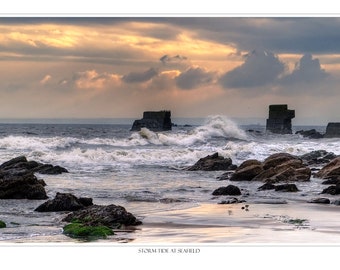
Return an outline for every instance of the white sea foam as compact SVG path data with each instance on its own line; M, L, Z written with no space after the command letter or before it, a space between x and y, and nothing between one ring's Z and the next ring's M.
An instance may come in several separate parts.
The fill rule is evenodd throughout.
M216 152L223 156L232 158L234 164L239 164L247 159L254 159L263 160L271 154L279 152L286 152L297 155L301 155L316 150L322 149L340 155L340 143L338 139L329 139L313 140L305 139L295 135L275 136L265 134L254 136L248 134L225 116L212 116L201 126L188 129L176 129L166 132L154 132L144 128L139 132L126 132L125 136L115 137L85 138L55 136L17 136L11 135L0 139L1 162L18 155L25 155L30 159L63 165L69 169L78 169L84 168L88 170L100 171L103 167L116 169L139 166L157 166L178 167L189 166L195 163L198 159Z

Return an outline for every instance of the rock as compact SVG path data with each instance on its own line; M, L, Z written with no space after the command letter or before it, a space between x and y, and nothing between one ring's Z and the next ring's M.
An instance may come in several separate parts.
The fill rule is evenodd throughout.
M333 185L326 188L321 192L321 194L325 194L336 195L340 194L340 184L336 184L338 185Z
M256 165L262 166L262 162L259 161L255 159L249 159L251 160L247 160L241 163L237 169L240 170L247 167L251 166Z
M142 127L143 128L146 128L153 131L162 131L171 130L172 128L171 115L171 111L147 111L143 113L143 118L139 120L135 120L131 129L131 131L140 131Z
M43 165L39 165L36 169L35 167L34 171L41 174L54 175L56 175L64 173L68 173L68 170L62 167L58 166L54 166L50 164L41 164Z
M295 181L309 181L311 176L311 172L310 168L303 164L302 160L295 156L291 155L287 153L276 153L266 158L262 163L256 160L249 160L242 163L235 171L230 177L230 181L240 181L244 180L249 181L261 181L271 183Z
M82 209L88 206L93 205L92 200L92 198L78 198L72 194L70 193L60 193L58 192L55 197L54 199L46 201L46 202L37 207L34 211L41 212L48 212L69 211L75 211L81 209Z
M336 138L340 137L340 123L338 122L329 122L326 128L326 132L324 136L326 138Z
M332 160L337 157L334 153L325 151L326 150L317 150L300 156L299 158L301 158L305 164L309 165L309 166L313 165L313 166L317 165L326 164L330 162Z
M26 175L20 176L11 176L4 179L0 179L0 199L35 199L39 200L48 198L45 191L43 183L36 178L32 173L27 173Z
M340 184L340 177L335 176L337 177L332 177L322 182L321 184L326 185L335 185Z
M68 170L59 166L54 166L50 164L45 164L34 161L28 161L26 157L24 156L20 156L15 158L14 158L0 165L0 176L3 178L9 175L13 176L15 175L19 176L20 175L24 175L30 173L53 174L60 174L66 172L67 174Z
M276 185L275 187L275 191L288 192L295 192L299 191L295 184L284 184L280 185Z
M308 202L311 203L326 204L330 204L330 200L327 198L314 198L316 199L312 199L312 200Z
M241 168L236 169L234 173L231 175L230 180L233 181L250 181L255 177L264 171L263 167L260 163L260 165L251 163L251 165L244 167L244 166L240 169Z
M299 134L303 136L304 137L306 137L312 139L319 139L324 137L324 135L319 132L318 132L314 129L310 129L312 130L305 130L307 131L301 130L298 131L294 134Z
M123 225L127 226L132 225L139 225L143 223L129 212L127 212L125 208L121 206L112 204L107 206L93 205L85 208L71 213L64 218L63 221L70 222L73 220L77 220L81 223L85 224L88 226L106 226L110 228L119 228Z
M292 134L292 126L291 121L295 116L295 111L293 110L287 110L288 106L284 104L280 105L270 105L269 108L269 118L267 119L266 126L266 130L272 132L272 133L285 134Z
M324 166L324 167L315 174L316 177L324 179L337 177L340 176L340 157L337 157Z
M7 226L5 222L1 220L0 221L0 228L6 228Z
M106 238L110 235L114 235L114 231L110 228L106 226L88 226L84 224L76 222L75 222L68 224L63 227L63 233L68 236L74 238L81 238L87 241L94 240L101 238Z
M199 159L194 165L187 168L186 169L186 170L191 171L195 171L199 170L206 171L214 171L225 170L229 170L234 167L230 158L225 158L221 156L220 157L218 153L214 153L213 155L209 155L203 158Z
M276 167L283 164L288 161L292 161L292 159L295 163L298 159L297 157L287 153L275 153L277 154L273 154L266 158L263 163L263 168L266 170L272 167ZM302 165L302 160L301 160L297 162L300 162Z
M259 187L258 189L259 191L264 190L271 190L275 189L275 185L270 183L265 183L265 184Z
M228 186L219 188L214 191L213 191L212 195L235 195L241 195L241 193L240 189L236 186L232 185L228 185Z
M243 200L239 200L236 198L232 198L228 200L224 200L218 203L219 204L233 204L246 202Z

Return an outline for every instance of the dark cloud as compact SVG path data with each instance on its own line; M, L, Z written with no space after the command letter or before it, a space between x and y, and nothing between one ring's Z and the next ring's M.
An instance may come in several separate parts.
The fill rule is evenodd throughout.
M187 60L187 57L179 55L173 56L173 57L166 55L162 56L159 60L164 64L165 64L173 62L181 62Z
M214 73L205 71L204 69L197 67L192 67L187 70L175 78L177 86L182 89L192 89L212 82L214 77Z
M221 77L219 81L221 85L225 88L246 88L262 86L275 82L278 78L281 73L285 70L285 66L273 53L266 51L258 51L254 50L246 56L245 62L240 66L228 72Z
M307 83L311 83L323 81L325 78L329 76L329 75L323 68L322 70L318 59L313 59L311 54L305 54L296 65L295 68L292 73L282 78L280 82L283 84Z
M122 77L122 80L127 83L138 83L145 82L149 80L158 75L158 73L154 68L150 68L150 69L144 72L140 73L136 72L132 72Z
M223 44L229 44L243 51L249 51L253 48L266 48L277 53L302 53L309 52L313 54L320 53L340 53L340 35L338 34L340 26L340 18L336 17L238 17L180 17L176 18L148 18L149 21L166 23L194 31L197 38L214 41Z

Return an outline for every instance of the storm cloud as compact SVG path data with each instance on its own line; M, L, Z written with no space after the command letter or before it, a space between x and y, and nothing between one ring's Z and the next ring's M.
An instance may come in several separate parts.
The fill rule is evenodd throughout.
M280 80L280 83L285 85L289 85L299 83L309 83L320 82L327 78L330 74L328 73L323 69L321 67L320 63L318 59L313 59L312 55L310 54L305 54L295 66L295 68L292 72L292 73L287 75Z
M158 75L158 72L153 68L151 68L144 72L132 72L128 74L123 76L122 79L125 83L139 83L148 81L154 77Z
M267 51L254 50L247 55L245 62L241 65L230 71L226 73L221 77L219 81L221 85L225 88L248 88L262 86L276 82L280 74L284 72L286 66L279 59L279 58L272 53Z
M196 88L213 82L214 74L215 73L209 72L199 67L192 67L187 70L179 75L176 79L176 83L179 88L188 90Z

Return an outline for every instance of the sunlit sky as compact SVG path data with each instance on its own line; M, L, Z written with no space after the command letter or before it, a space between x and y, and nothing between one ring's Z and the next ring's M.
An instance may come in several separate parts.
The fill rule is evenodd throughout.
M268 116L268 105L273 104L288 104L289 109L295 109L296 115L294 122L304 124L325 124L331 121L340 121L340 93L339 89L340 73L340 17L148 17L39 17L4 17L0 18L0 118L141 118L143 111L169 109L174 117L204 117L218 114L236 118L257 118L265 120Z

